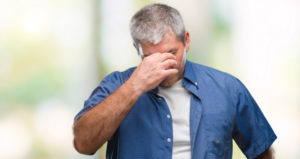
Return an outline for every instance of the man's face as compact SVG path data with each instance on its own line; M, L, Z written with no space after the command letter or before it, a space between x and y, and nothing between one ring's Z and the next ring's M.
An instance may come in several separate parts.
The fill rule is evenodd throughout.
M145 57L149 56L154 53L171 53L176 56L177 65L174 68L178 69L178 74L171 76L169 76L163 80L160 84L160 86L164 87L168 87L170 86L178 80L182 78L184 73L185 63L185 57L184 48L186 49L186 53L189 49L189 34L187 31L185 34L185 40L186 46L185 48L182 42L183 41L178 40L175 35L171 32L169 32L161 42L155 45L154 44L146 43L141 43L141 46Z

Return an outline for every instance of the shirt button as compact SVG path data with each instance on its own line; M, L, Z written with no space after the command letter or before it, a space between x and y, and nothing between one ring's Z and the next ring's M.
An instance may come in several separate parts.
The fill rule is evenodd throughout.
M171 142L171 138L167 138L167 141L170 142Z
M168 114L167 113L167 117L169 120L171 116Z
M217 147L220 143L220 141L219 140L215 140L214 142Z
M197 87L198 83L197 82L194 83Z

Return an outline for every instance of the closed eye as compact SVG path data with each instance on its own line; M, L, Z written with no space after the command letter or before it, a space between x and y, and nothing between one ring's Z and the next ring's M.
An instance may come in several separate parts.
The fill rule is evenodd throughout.
M168 52L172 54L176 54L178 50L178 48L173 48L175 49L170 49Z

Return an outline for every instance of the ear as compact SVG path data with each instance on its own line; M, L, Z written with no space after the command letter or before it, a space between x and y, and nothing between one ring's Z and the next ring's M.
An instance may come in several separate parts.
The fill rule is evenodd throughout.
M185 44L186 52L188 52L190 48L190 36L188 31L186 31L185 34Z

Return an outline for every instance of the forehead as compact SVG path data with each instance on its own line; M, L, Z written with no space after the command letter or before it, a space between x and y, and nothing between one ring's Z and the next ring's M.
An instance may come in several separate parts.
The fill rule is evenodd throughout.
M145 43L141 43L141 46L145 55L148 55L159 52L161 53L165 52L169 52L170 50L175 49L180 47L181 41L176 38L175 34L168 32L170 33L167 33L163 40L159 43L157 44Z

